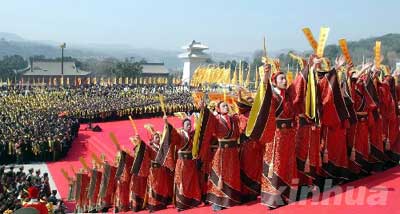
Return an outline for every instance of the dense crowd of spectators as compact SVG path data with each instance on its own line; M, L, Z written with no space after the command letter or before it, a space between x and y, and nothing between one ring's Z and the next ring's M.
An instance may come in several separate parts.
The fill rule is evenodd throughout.
M78 87L12 87L4 86L0 88L0 164L17 163L27 163L33 161L54 161L66 155L79 130L80 123L107 121L126 119L130 116L135 118L160 116L164 113L160 103L160 95L162 95L165 105L164 111L168 114L172 114L177 111L190 112L194 110L191 93L183 87L160 85L138 86L116 85L111 86L89 85L82 85Z

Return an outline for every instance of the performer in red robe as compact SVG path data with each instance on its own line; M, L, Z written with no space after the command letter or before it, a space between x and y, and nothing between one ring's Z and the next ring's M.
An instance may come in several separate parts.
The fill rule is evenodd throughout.
M349 162L346 139L346 131L349 126L349 112L346 106L338 80L337 73L337 69L341 68L344 64L346 59L342 56L337 58L334 66L336 67L327 72L318 72L319 77L318 84L318 89L321 93L320 100L322 110L321 114L322 136L323 158L323 169L330 177L334 179L334 184L347 180L354 179L356 176L351 170L349 166Z
M199 172L197 166L197 160L194 159L192 154L194 131L191 130L191 122L189 118L184 118L182 122L183 128L178 130L174 129L171 131L173 132L170 137L170 141L176 143L171 143L170 146L175 145L177 146L178 153L178 157L176 162L175 171L174 183L175 193L175 205L178 211L189 209L198 206L201 202L202 192L200 186L200 180Z
M77 173L76 177L77 177L75 193L76 207L76 212L79 213L87 212L88 210L88 200L87 195L88 191L88 187L90 179L89 175L82 169Z
M380 88L380 97L382 97L382 109L381 113L382 113L384 137L385 147L385 151L387 155L392 163L388 165L398 164L400 159L399 140L399 122L397 118L399 114L399 109L397 103L397 96L395 86L395 80L391 75L386 75L382 84Z
M29 186L28 191L27 189L29 195L30 201L25 204L24 203L24 207L28 207L35 208L37 211L38 209L39 214L48 214L48 210L45 203L43 203L38 200L39 196L39 189L36 187L32 187L34 186L30 187Z
M255 118L254 123L248 124L246 132L247 136L254 139L260 138L265 144L265 150L263 160L263 174L261 180L261 203L273 208L284 205L289 202L296 200L298 192L297 187L299 182L297 173L295 143L295 116L297 111L296 104L300 99L296 94L292 83L288 88L285 74L277 70L271 77L272 87L269 80L271 65L264 65L264 73L263 84L259 87L254 104L251 110L249 122Z
M103 170L100 187L99 193L98 202L99 207L102 212L107 212L109 208L113 207L114 195L115 197L116 182L115 177L117 169L118 168L111 164L107 162L109 161L104 160L103 166Z
M316 115L310 116L306 114L305 106L306 101L305 96L307 91L311 91L313 86L315 88L315 76L309 76L315 74L310 71L310 66L313 66L312 58L310 58L310 62L308 64L305 59L301 59L303 68L298 74L293 84L293 87L297 98L296 100L297 104L296 104L298 112L298 126L295 139L296 149L296 160L299 179L300 179L299 184L304 185L310 185L313 183L321 187L325 176L321 170L321 164L322 162L320 152L320 134L321 130L319 118L318 104L316 104ZM318 97L318 91L316 91L316 97ZM310 78L314 78L313 80L309 79Z
M381 111L381 99L383 99L379 97L379 85L381 84L378 78L379 70L373 68L370 73L366 77L365 84L371 104L368 112L369 126L370 151L370 159L375 162L376 170L383 170L383 165L388 159L384 152L383 133L383 127Z
M129 186L132 174L131 175L131 170L133 162L133 158L127 151L121 150L120 149L119 154L120 159L119 161L116 173L116 177L117 183L115 200L116 200L114 207L117 211L121 211L126 212L130 209L129 196Z
M155 157L155 159L151 161L151 165L150 172L148 177L147 202L147 208L152 212L167 208L166 207L171 201L172 197L172 193L173 177L172 172L168 168L157 162ZM150 127L148 128L152 130L151 132L152 134L152 139L150 142L151 147L157 153L157 157L161 149L162 145L160 145L160 134L154 131L154 128ZM164 132L172 130L166 128Z
M373 162L371 162L370 155L370 145L368 134L369 130L368 128L369 124L368 113L370 107L375 105L374 104L371 98L370 100L364 82L367 74L365 73L369 68L373 64L367 64L357 73L355 72L349 73L350 79L350 88L349 92L353 101L353 109L355 110L357 118L357 122L348 134L348 152L350 152L350 160L352 160L361 167L361 174L367 174L371 171L375 171ZM357 75L361 74L361 76Z
M213 210L218 210L237 205L241 203L241 189L240 174L240 164L238 146L238 141L240 134L239 120L238 115L228 115L229 108L227 103L220 101L217 106L219 113L218 115L209 114L209 118L207 130L207 135L205 138L208 142L214 135L218 140L218 148L212 160L210 175L209 174L207 201L213 204ZM211 142L205 143L207 144L202 145L204 150L206 151Z
M238 94L238 99L235 101L239 111L240 131L240 155L239 153L240 161L240 170L241 186L242 202L244 203L256 200L258 195L260 194L261 186L262 162L264 147L258 140L253 140L248 138L245 134L247 124L249 115L253 101L253 98L250 96L243 98L243 93L242 89L239 89Z
M93 212L97 211L97 204L100 187L101 182L102 172L98 169L97 162L96 164L94 160L93 163L93 168L91 171L91 175L88 188L88 194L87 196L89 204L88 205L88 210L89 212Z
M155 158L155 151L148 145L141 140L138 135L131 139L131 141L134 142L135 146L134 150L135 152L133 164L131 170L132 175L130 185L130 203L132 210L136 212L141 210L145 208L144 205L144 201L146 196L147 182L150 170L151 160Z

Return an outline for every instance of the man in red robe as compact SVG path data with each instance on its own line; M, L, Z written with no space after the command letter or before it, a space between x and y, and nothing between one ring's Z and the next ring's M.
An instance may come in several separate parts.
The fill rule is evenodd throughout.
M213 210L218 210L234 206L241 203L241 183L239 178L240 176L240 166L238 146L238 140L240 135L239 118L237 114L233 115L228 115L229 107L226 102L220 101L217 106L219 113L218 115L209 114L209 119L207 128L207 141L212 139L214 135L218 140L218 148L212 160L208 184L208 191L206 199L209 202L213 204ZM205 151L209 149L210 141L203 146ZM201 108L205 108L203 104Z
M80 213L85 212L87 212L88 206L88 200L87 195L88 191L88 187L90 179L89 175L83 170L85 169L82 169L77 173L76 178L77 178L75 192L76 208L76 212Z
M170 146L175 145L178 152L178 157L176 162L175 171L174 183L175 197L175 205L178 211L189 209L198 206L201 202L202 192L200 186L200 180L199 172L197 168L197 160L194 159L192 154L193 144L194 131L192 130L191 119L187 118L183 118L182 125L182 129L173 129L170 137L170 141L176 143L171 143ZM167 122L165 117L166 124Z
M253 140L248 138L245 134L245 132L252 104L253 104L253 98L250 96L243 98L243 89L239 89L238 94L238 99L235 101L239 111L240 131L240 170L241 186L242 202L244 203L256 200L258 195L260 194L261 186L262 162L264 147L258 140Z
M118 211L126 212L130 209L129 196L129 186L131 178L131 170L133 162L133 157L127 151L121 150L120 149L119 154L120 159L119 161L117 169L116 174L117 185L116 192L114 208Z
M115 197L116 182L115 177L117 169L118 168L111 164L107 162L109 161L104 160L103 166L103 170L100 187L98 200L98 204L102 212L107 212L109 208L113 207L114 195Z
M296 95L293 84L287 87L286 75L278 69L271 77L271 83L269 79L271 68L269 64L264 66L264 74L263 83L259 88L257 92L256 99L250 113L250 120L255 121L247 126L246 134L251 138L258 139L265 144L265 148L263 160L263 174L261 178L261 203L273 208L287 204L289 202L296 200L298 192L298 179L296 161L295 140L295 116L297 111L296 104L300 98Z
M171 171L160 163L156 161L158 158L154 158L151 162L150 172L148 178L148 183L147 196L148 200L146 205L150 212L159 211L157 210L165 209L171 201L172 197L173 176ZM150 144L153 150L159 155L163 145L160 145L160 134L155 131L153 127L149 127L151 130L151 139ZM163 131L171 131L170 126Z
M130 184L130 203L132 210L136 212L144 209L144 201L146 196L147 182L150 170L151 161L155 156L155 151L148 145L141 140L138 135L130 139L135 145L134 150L135 151L133 164L131 170L132 174Z
M89 201L88 208L89 212L96 212L97 210L97 202L100 188L102 173L98 168L98 164L94 161L93 162L93 168L91 171L91 175L89 184L88 189L88 194L87 196Z

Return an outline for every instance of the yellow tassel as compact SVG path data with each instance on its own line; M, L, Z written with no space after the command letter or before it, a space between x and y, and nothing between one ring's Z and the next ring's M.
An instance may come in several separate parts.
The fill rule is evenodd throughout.
M273 175L274 169L273 171L274 167L274 165L272 162L269 167L268 176L268 178L272 178L273 176Z
M220 189L220 191L223 187L223 183L222 176L220 176L218 182L218 189Z
M309 173L310 171L310 161L308 156L305 163L305 168L304 169L305 173Z
M323 159L323 163L328 163L328 150L326 149L324 150Z
M388 150L390 150L390 144L388 139L386 139L385 145L385 149Z
M355 157L356 155L354 145L352 148L350 160L355 161Z

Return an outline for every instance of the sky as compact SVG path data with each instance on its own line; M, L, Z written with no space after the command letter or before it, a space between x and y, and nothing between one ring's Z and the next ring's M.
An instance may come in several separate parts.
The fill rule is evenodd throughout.
M216 0L77 0L0 0L0 32L10 32L30 40L46 40L71 44L92 44L125 45L136 48L147 48L167 50L178 50L184 45L194 40L204 42L212 51L229 53L250 52L262 48L263 37L267 37L267 49L272 51L290 48L300 50L310 49L301 29L309 26L316 38L321 26L331 27L328 39L329 44L336 43L341 38L355 40L392 33L400 33L400 0L337 0L333 1L311 0L278 0L274 1L264 0L232 0L228 1Z

